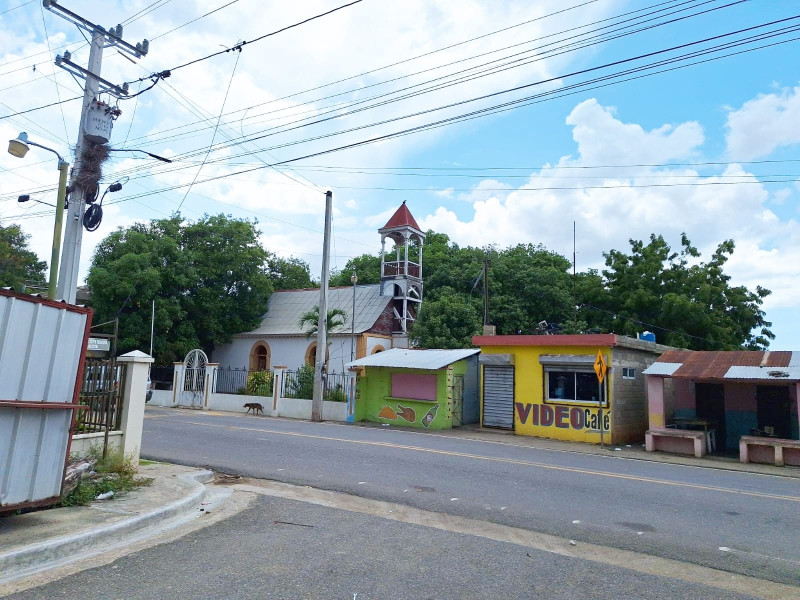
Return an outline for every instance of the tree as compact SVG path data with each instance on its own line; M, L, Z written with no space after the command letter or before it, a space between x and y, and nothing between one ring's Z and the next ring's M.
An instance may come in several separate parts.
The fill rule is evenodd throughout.
M450 288L438 290L436 299L425 299L422 304L417 319L412 326L410 333L411 340L416 345L423 348L467 348L472 346L472 337L480 333L482 324L480 301L473 299Z
M190 349L199 347L209 353L216 345L229 342L235 333L252 330L260 323L273 287L267 272L266 263L269 256L258 241L259 233L254 223L221 215L204 217L195 222L187 222L177 215L170 218L141 223L111 233L97 247L87 280L91 291L96 323L120 318L118 349L122 352L149 347L151 301L156 299L156 314L154 350L158 364L181 360Z
M315 287L310 275L310 268L308 263L300 259L294 257L286 258L279 257L275 255L271 255L267 262L267 273L273 283L275 290L301 289Z
M45 273L47 263L39 260L36 254L29 249L28 241L30 236L23 233L19 225L11 225L6 227L0 226L0 287L11 287L18 290L22 290L26 282L41 283L46 282Z
M369 284L376 284L380 282L380 269L381 261L379 256L368 254L364 254L350 259L342 270L333 272L329 284L332 287L353 285L350 278L355 270L358 277L358 284L364 285Z
M701 255L684 234L681 239L681 249L675 253L662 237L651 234L649 243L630 239L630 254L615 250L604 254L606 267L601 278L595 273L583 281L581 303L585 305L583 314L589 325L602 330L632 335L646 329L652 329L658 342L696 350L765 349L774 337L761 307L764 299L772 292L759 286L753 292L742 286L731 286L723 267L735 250L734 240L725 240L720 244L707 262L700 262Z
M318 330L319 312L319 306L317 305L312 309L302 314L299 320L300 327L308 327L307 332L307 337L310 338L317 335ZM341 327L347 323L347 314L341 309L337 308L327 309L327 324L326 333L329 334L336 329Z

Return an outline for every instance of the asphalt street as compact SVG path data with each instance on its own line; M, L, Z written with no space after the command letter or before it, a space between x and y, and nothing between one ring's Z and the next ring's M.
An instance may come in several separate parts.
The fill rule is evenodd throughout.
M797 479L540 449L388 429L243 416L208 415L198 412L147 408L142 456L227 472L338 491L498 523L573 539L684 561L794 585L800 584L800 483Z
M750 597L666 577L654 576L505 543L289 500L259 496L249 510L166 544L155 546L118 559L112 564L80 572L58 581L9 596L12 600L98 598L155 599L247 599L254 598L342 600L466 599L613 600L630 597L643 600L686 599L745 600Z

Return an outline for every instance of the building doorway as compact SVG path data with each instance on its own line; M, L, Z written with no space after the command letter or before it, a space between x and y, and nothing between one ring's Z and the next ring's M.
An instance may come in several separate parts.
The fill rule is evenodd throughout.
M725 451L729 449L738 450L738 440L735 440L733 446L729 448L726 436L726 418L724 396L724 389L723 384L695 383L696 409L696 414L699 419L704 419L712 423L711 427L715 430L716 447L718 451Z
M784 439L791 439L791 421L789 388L782 386L757 386L756 396L757 400L757 409L758 429L761 434Z

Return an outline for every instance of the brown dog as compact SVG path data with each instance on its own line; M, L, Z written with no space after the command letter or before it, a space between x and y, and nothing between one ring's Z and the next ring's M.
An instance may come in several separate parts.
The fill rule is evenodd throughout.
M259 403L247 403L242 406L247 409L247 413L249 413L251 409L252 410L254 415L260 412L263 414L263 406Z

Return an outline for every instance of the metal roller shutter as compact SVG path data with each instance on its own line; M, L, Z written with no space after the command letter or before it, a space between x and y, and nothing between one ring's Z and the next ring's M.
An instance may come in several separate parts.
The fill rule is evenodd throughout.
M484 365L483 426L509 429L513 429L514 381L514 366L496 366Z

